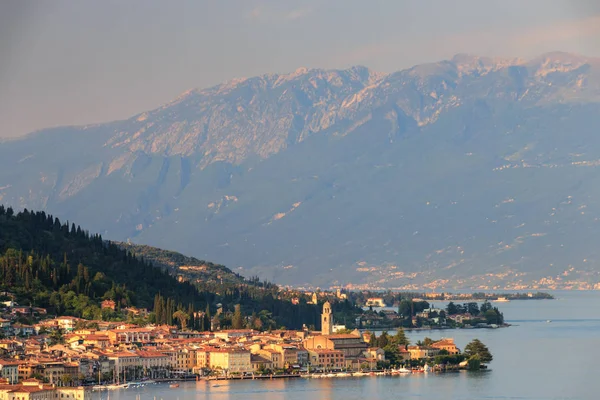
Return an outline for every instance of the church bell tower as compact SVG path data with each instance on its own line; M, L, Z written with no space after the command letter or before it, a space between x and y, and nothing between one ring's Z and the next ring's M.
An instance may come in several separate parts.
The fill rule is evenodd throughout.
M323 310L321 317L322 336L323 335L328 335L332 334L333 330L333 316L331 310L331 306L329 302L328 301L324 303Z

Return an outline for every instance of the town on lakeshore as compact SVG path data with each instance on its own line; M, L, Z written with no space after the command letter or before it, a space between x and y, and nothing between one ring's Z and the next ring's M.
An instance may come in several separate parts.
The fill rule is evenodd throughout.
M102 390L190 379L244 379L349 376L485 369L493 357L485 344L473 339L461 352L450 337L436 341L427 338L410 344L404 330L494 329L507 326L497 304L514 300L548 299L553 297L543 293L483 293L461 294L350 290L346 288L307 290L280 286L257 277L245 278L222 266L201 261L195 275L183 275L171 267L181 256L146 247L144 254L134 253L95 234L41 212L17 212L0 206L0 400L16 400L57 398L88 399L92 389ZM433 302L440 302L445 305L439 309Z
M0 325L4 338L0 340L0 399L15 400L56 398L90 399L92 390L125 388L161 382L191 379L239 379L358 376L381 374L402 374L424 372L442 372L461 369L481 369L493 359L485 344L475 339L462 353L451 338L434 341L428 338L413 344L409 342L401 328L390 334L385 331L376 334L367 330L349 329L335 322L330 301L322 304L321 330L298 330L214 329L210 331L198 331L175 326L150 324L143 326L131 323L87 320L69 316L47 318L45 309L18 305L11 301L6 301ZM466 318L472 319L475 325L485 324L471 314L482 314L482 319L489 317L494 309L487 302L480 308L472 303L463 306L450 303L447 310L423 309L416 313L415 320L423 319L422 326L430 322L438 325L442 319L468 325ZM115 301L105 300L101 307L115 309ZM37 321L31 326L14 321L30 318ZM129 309L123 312L145 314L147 310ZM411 308L423 302L416 298ZM374 325L377 319L366 319Z

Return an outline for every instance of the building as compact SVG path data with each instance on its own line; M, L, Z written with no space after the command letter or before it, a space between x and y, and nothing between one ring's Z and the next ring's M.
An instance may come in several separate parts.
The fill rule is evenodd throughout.
M366 302L366 306L371 307L386 307L386 305L383 299L384 298L368 298Z
M299 351L297 347L287 344L275 344L270 347L278 351L281 356L281 368L292 368L295 366L299 366L298 355Z
M333 316L331 311L331 307L330 302L326 301L323 307L323 311L321 317L321 331L322 335L331 335L333 332Z
M227 341L234 338L250 337L257 333L257 332L251 329L231 329L229 330L225 330L214 332L214 337L222 339Z
M45 380L51 384L59 384L62 378L65 374L65 370L64 363L59 361L48 360L50 361L40 361L36 367L34 373L40 374Z
M373 347L375 348L368 348L365 352L365 358L372 359L374 359L378 361L385 361L385 351L382 349L378 347Z
M310 362L311 366L326 370L335 370L344 369L346 365L345 358L343 352L338 350L322 349L315 349L311 350L308 350Z
M237 374L242 373L251 373L253 370L251 362L251 354L249 350L234 348L222 348L220 349L213 349L210 351L209 366L212 369L216 369L221 370L229 374L233 373Z
M91 334L84 337L83 342L84 345L102 349L107 348L111 345L111 342L108 336L106 335Z
M420 359L434 357L439 353L440 349L431 347L419 346L408 346L407 350L410 354L410 359Z
M261 371L272 370L273 366L272 362L268 359L257 354L251 354L251 360L252 370L255 372Z
M362 357L364 352L368 349L368 344L363 341L361 336L359 336L352 334L331 334L333 335L322 336L324 335L310 337L304 340L303 343L304 347L308 350L323 349L342 351L346 358L353 358Z
M142 328L131 328L127 329L116 329L105 332L113 344L125 344L142 343L149 342L151 338L151 334L150 330Z
M116 304L114 300L108 299L101 302L101 308L104 309L109 309L114 311L116 307Z
M82 387L55 387L51 385L44 384L40 381L35 379L27 379L20 384L12 385L5 382L0 382L0 400L36 400L61 399L90 400L92 397L90 390Z
M262 348L255 353L271 361L273 368L283 369L284 367L283 358L282 354L278 351L270 348Z
M4 360L0 360L0 377L6 379L9 384L16 384L19 379L19 363L14 361Z
M164 371L166 371L170 365L170 361L167 355L157 351L146 350L142 351L137 351L140 363L143 370L144 376L147 376L151 378L156 378L160 377L164 375Z
M460 354L460 350L457 347L454 342L454 339L450 338L446 338L441 340L440 340L432 344L431 347L434 348L441 350L445 350L451 355L453 355Z
M127 371L133 370L140 365L140 357L136 353L128 352L121 352L115 353L107 354L108 359L114 361L115 371L118 376L126 376Z
M74 329L77 323L77 322L81 320L79 318L71 317L61 317L56 319L57 327L67 332L72 332Z

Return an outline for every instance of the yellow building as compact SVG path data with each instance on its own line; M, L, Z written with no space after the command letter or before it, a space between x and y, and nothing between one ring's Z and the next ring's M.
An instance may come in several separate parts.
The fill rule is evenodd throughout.
M211 348L201 347L196 349L196 360L194 370L195 368L195 372L197 372L201 369L208 368L210 367L210 354Z
M0 400L47 400L54 399L89 400L92 398L91 391L82 387L54 387L51 385L44 384L40 381L35 379L28 379L17 385L11 385L4 383L0 383Z
M224 348L219 349L212 349L210 352L209 367L214 370L220 370L225 371L228 373L252 373L251 355L250 351L244 349Z
M339 350L343 352L346 358L362 357L363 353L368 348L368 344L363 341L361 336L357 336L352 334L333 334L325 336L322 335L309 337L303 341L303 345L307 350L320 349Z
M281 368L288 368L294 365L298 365L298 353L299 351L297 347L287 344L273 344L268 346L274 350L278 351L281 356Z
M162 376L169 367L170 365L170 361L168 356L160 352L152 350L141 350L137 352L139 363L138 365L142 367L143 374L148 377L155 378Z
M320 349L315 349L311 350L308 350L310 362L313 367L321 368L327 370L334 370L343 369L346 367L346 363L345 358L343 352L338 350Z
M283 369L284 367L283 357L281 353L275 349L267 348L263 348L254 353L271 361L273 368Z
M438 341L432 344L431 347L441 350L446 350L451 355L455 355L460 353L460 350L459 350L454 342L454 339L450 338L446 338Z
M410 359L420 359L433 357L437 355L440 351L440 349L431 347L419 346L408 346L407 350L410 354Z
M107 354L109 360L113 360L117 374L120 375L132 370L136 367L140 366L140 358L137 354L130 352L121 352L117 353Z

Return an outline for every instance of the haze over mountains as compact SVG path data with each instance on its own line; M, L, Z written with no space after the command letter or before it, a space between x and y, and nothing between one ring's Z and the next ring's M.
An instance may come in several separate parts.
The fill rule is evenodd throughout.
M358 66L345 70L300 69L290 74L239 79L205 90L191 90L165 106L122 121L90 126L49 129L0 145L0 202L20 208L44 209L64 219L73 219L108 238L158 246L227 265L246 276L257 274L278 283L300 285L360 285L396 287L591 287L600 281L600 219L600 60L553 52L531 60L481 58L466 55L385 75Z

